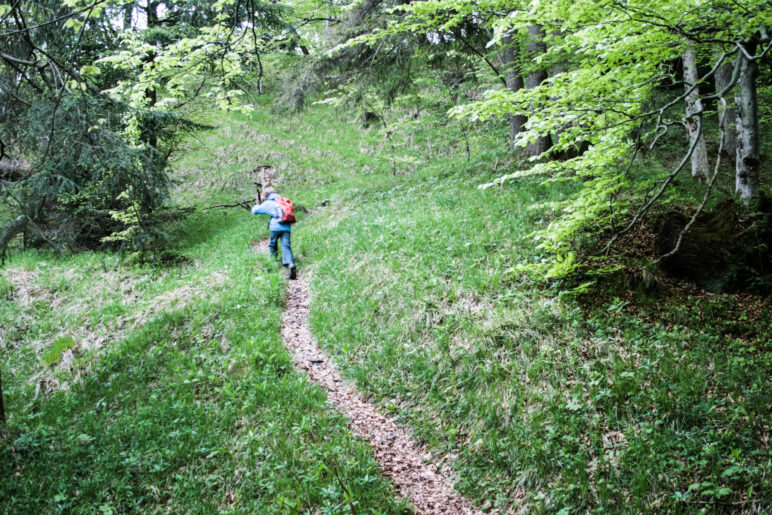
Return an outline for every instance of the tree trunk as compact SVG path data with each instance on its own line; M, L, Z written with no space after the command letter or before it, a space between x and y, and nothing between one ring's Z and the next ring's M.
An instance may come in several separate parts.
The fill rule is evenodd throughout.
M506 72L505 84L509 91L516 92L524 87L524 82L522 77L519 72L516 62L517 57L515 52L514 45L511 35L507 34L502 41L503 46L502 51L502 64ZM515 150L514 142L521 131L528 118L521 114L510 114L507 116L510 128L509 146L511 151Z
M758 66L756 61L749 60L741 53L738 57L741 61L741 65L736 94L737 112L736 181L736 192L747 205L758 195L760 154L759 143L759 127L756 82L758 74ZM756 49L756 42L743 44L748 54L753 55Z
M124 4L123 11L123 30L131 30L132 26L134 7L134 3Z
M686 107L686 123L689 135L690 146L694 146L694 150L691 156L692 177L707 180L710 174L706 145L696 117L701 117L703 110L698 87L693 88L699 79L695 52L691 49L684 52L683 57L683 69L684 83L686 91L693 90L686 97L685 101Z
M545 52L546 46L543 39L544 33L541 25L533 25L528 28L529 34L529 39L528 48L529 54L532 58ZM534 157L540 155L546 152L552 145L550 135L540 136L534 141L527 144L525 150L526 157ZM533 89L539 86L548 76L546 70L538 69L528 75L526 85L527 89Z
M719 105L719 122L723 121L723 148L726 155L734 157L736 154L736 135L737 133L735 123L737 117L737 113L732 96L733 89L723 95L728 104L726 109ZM717 93L721 92L730 82L734 65L732 62L725 62L719 68L716 73L715 83Z
M6 421L6 419L3 398L2 382L1 375L1 371L0 374L0 420L4 425Z
M0 231L0 264L4 261L8 245L15 236L23 232L27 226L28 218L24 215L20 215L6 224Z
M146 9L147 19L147 24L148 28L152 28L158 26L159 22L158 13L158 7L160 2L156 0L148 0Z

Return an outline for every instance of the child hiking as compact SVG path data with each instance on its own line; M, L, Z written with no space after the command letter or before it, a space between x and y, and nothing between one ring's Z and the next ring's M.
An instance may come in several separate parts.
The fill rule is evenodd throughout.
M283 266L288 267L290 279L296 279L297 270L291 248L291 224L295 222L293 207L290 201L278 195L273 187L268 186L264 191L265 200L251 208L252 215L268 215L270 219L269 223L270 235L269 250L272 258L277 258L278 242L281 241L281 257Z

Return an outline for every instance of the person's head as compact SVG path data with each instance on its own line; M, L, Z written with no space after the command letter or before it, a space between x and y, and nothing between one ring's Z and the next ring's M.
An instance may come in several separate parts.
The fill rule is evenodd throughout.
M276 190L273 187L269 186L263 190L263 198L267 199L270 194L276 194Z

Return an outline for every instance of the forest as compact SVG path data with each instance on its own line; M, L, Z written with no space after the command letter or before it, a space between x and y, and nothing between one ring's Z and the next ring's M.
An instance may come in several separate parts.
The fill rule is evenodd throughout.
M772 142L772 2L759 0L0 0L0 436L0 512L11 513L231 512L236 513L764 513L772 509ZM269 187L294 201L292 244L298 277L272 258L276 222L251 215Z

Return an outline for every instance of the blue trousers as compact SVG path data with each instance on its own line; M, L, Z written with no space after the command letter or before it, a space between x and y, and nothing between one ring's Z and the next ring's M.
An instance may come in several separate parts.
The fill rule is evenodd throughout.
M277 258L277 252L278 240L281 239L282 259L282 264L285 266L294 265L294 259L291 247L291 231L271 231L270 235L269 248L270 254L272 258Z

